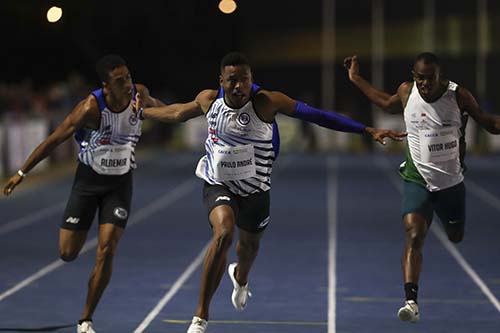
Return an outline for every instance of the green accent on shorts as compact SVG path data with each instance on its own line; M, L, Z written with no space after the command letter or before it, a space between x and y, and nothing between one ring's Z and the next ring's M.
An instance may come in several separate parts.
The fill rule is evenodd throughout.
M405 166L401 167L399 171L402 178L406 181L408 181L416 183L421 185L425 187L427 185L425 181L418 171L412 159L409 147L407 142L406 145L406 157Z

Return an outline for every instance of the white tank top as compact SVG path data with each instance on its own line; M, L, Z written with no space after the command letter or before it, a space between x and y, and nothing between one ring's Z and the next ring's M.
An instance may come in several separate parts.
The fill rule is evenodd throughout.
M100 126L97 130L83 129L75 133L75 137L80 146L80 150L78 156L79 161L89 166L98 173L104 175L121 175L126 173L132 169L136 168L135 157L135 147L141 135L141 125L142 121L135 116L132 111L132 100L126 109L119 113L113 112L106 106L102 89L99 89L92 92L98 102L100 111ZM135 86L132 93L135 97Z
M463 122L463 115L457 103L456 94L457 84L450 81L447 89L439 99L432 103L428 103L421 97L415 84L413 84L404 112L404 118L408 135L407 139L410 156L418 172L422 177L429 191L437 191L451 187L463 181L463 170L460 155L460 147L461 139L464 135L465 126Z
M256 114L252 100L254 95L260 89L255 83L252 87L252 95L250 101L238 110L230 107L224 102L224 92L222 88L206 114L208 125L208 136L205 142L206 155L201 158L196 169L197 176L212 185L216 184L225 186L232 192L241 196L247 196L251 194L271 190L271 175L273 163L279 152L279 136L276 122L270 123L262 121Z

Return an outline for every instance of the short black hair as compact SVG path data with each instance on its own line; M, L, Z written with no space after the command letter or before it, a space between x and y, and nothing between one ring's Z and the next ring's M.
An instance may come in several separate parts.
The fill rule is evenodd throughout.
M416 56L414 64L415 64L420 61L421 61L425 64L434 64L438 66L439 68L441 65L440 60L434 53L428 52L424 52L422 53L421 53Z
M243 54L239 52L231 52L227 54L222 58L220 66L220 70L223 71L226 66L230 66L243 65L248 66L250 69L250 64L246 56Z
M117 55L113 54L108 54L99 59L96 65L96 70L99 77L102 82L108 82L109 77L109 73L116 68L122 66L126 66L125 60L121 57Z

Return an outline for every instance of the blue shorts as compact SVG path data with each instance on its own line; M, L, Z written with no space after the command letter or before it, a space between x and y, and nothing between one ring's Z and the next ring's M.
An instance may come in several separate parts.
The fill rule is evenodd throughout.
M410 213L417 213L423 216L430 225L433 217L434 211L446 228L458 228L463 230L465 222L465 187L463 182L446 189L434 192L427 190L423 185L404 180L404 191L402 212L403 217Z

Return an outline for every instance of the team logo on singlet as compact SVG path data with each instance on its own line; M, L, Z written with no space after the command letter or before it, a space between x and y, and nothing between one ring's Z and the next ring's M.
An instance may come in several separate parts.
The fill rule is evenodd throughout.
M135 114L131 114L129 118L129 121L130 125L135 126L138 122L138 118Z
M121 207L116 207L113 212L114 215L118 218L123 220L127 218L128 217L128 213L127 210Z
M242 112L244 113L239 114L237 118L237 121L239 125L244 126L248 125L250 122L250 117L248 113Z

